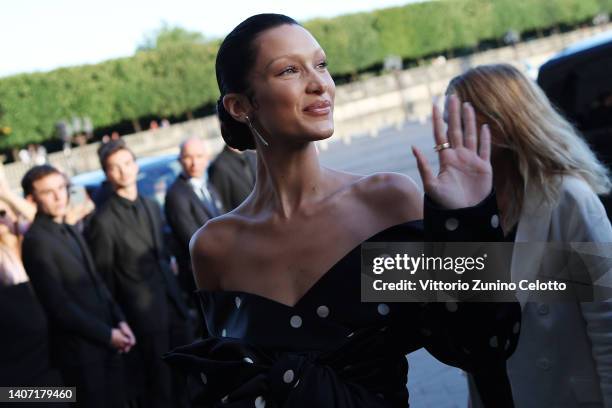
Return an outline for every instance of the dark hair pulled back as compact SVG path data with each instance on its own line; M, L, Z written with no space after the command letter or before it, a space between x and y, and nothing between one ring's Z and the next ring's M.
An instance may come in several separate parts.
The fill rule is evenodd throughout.
M248 18L235 27L224 39L217 54L215 66L217 81L221 95L217 103L217 111L221 126L221 132L224 140L231 147L241 150L252 149L256 147L253 136L248 126L234 119L225 109L223 105L223 97L229 93L248 93L249 87L247 77L256 60L256 51L253 45L254 41L259 34L265 31L285 24L294 25L300 25L295 20L287 16L279 14L259 14Z

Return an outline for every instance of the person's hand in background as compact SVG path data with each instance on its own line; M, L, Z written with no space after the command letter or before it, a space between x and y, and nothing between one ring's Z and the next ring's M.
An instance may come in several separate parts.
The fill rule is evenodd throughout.
M128 352L136 343L136 338L127 322L123 321L118 324L119 328L124 335L128 337L129 341L129 346L125 352Z
M118 328L113 328L111 332L111 338L110 342L111 346L117 350L121 353L128 352L131 347L130 342L130 338L126 335Z
M74 225L76 224L88 215L95 210L95 205L91 199L88 196L82 203L76 204L71 204L67 212L65 217L65 221L67 224Z
M25 199L11 189L7 179L6 178L2 165L0 165L0 199L8 203L17 215L23 217L29 222L33 222L36 212L36 206L31 202Z

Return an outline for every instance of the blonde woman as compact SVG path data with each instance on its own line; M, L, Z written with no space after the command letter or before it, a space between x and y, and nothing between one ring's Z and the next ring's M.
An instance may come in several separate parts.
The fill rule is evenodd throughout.
M5 177L2 171L0 171L0 286L5 286L16 285L28 281L21 259L21 241L25 231L34 218L36 209L33 205L11 190Z
M49 354L48 325L44 312L32 289L22 261L21 245L24 233L36 214L35 206L10 189L0 164L0 334L0 383L4 386L61 386L62 382L58 372L50 367Z
M474 108L478 122L490 124L492 139L492 164L502 227L508 241L521 242L612 242L612 229L597 194L609 193L611 186L609 173L569 123L557 113L541 90L515 68L509 65L487 65L471 69L450 82L447 94L454 94ZM543 303L523 300L522 328L517 351L507 362L516 407L612 407L612 303ZM563 257L534 256L534 250L525 254L525 246L517 246L513 254L511 271L514 279L552 275L566 267L572 259L582 259L584 267L591 274L601 273L602 264L595 265L576 252ZM611 279L610 262L604 262L605 271L597 283L609 283ZM472 406L480 406L477 393L471 392Z

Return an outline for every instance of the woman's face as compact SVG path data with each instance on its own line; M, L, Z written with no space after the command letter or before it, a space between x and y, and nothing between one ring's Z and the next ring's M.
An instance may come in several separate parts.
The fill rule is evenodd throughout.
M252 115L258 128L263 130L264 136L289 138L298 142L307 142L329 138L333 133L333 111L335 92L335 85L328 71L325 53L309 32L300 26L292 25L284 25L265 31L259 35L254 44L257 56L249 77L249 81L253 93L254 111Z

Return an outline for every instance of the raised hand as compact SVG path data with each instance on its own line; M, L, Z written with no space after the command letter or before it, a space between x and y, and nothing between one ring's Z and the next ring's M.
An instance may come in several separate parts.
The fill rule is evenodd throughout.
M420 175L422 179L425 191L438 205L448 209L454 209L472 206L477 204L487 197L492 188L492 168L490 163L491 135L487 125L483 125L479 136L478 133L474 109L468 104L464 104L461 108L461 103L455 95L450 95L448 102L448 129L446 134L443 130L445 126L439 109L434 105L432 115L435 143L439 156L439 174L435 176L427 160L421 151L413 146L412 150L416 158ZM462 116L464 125L462 129Z

